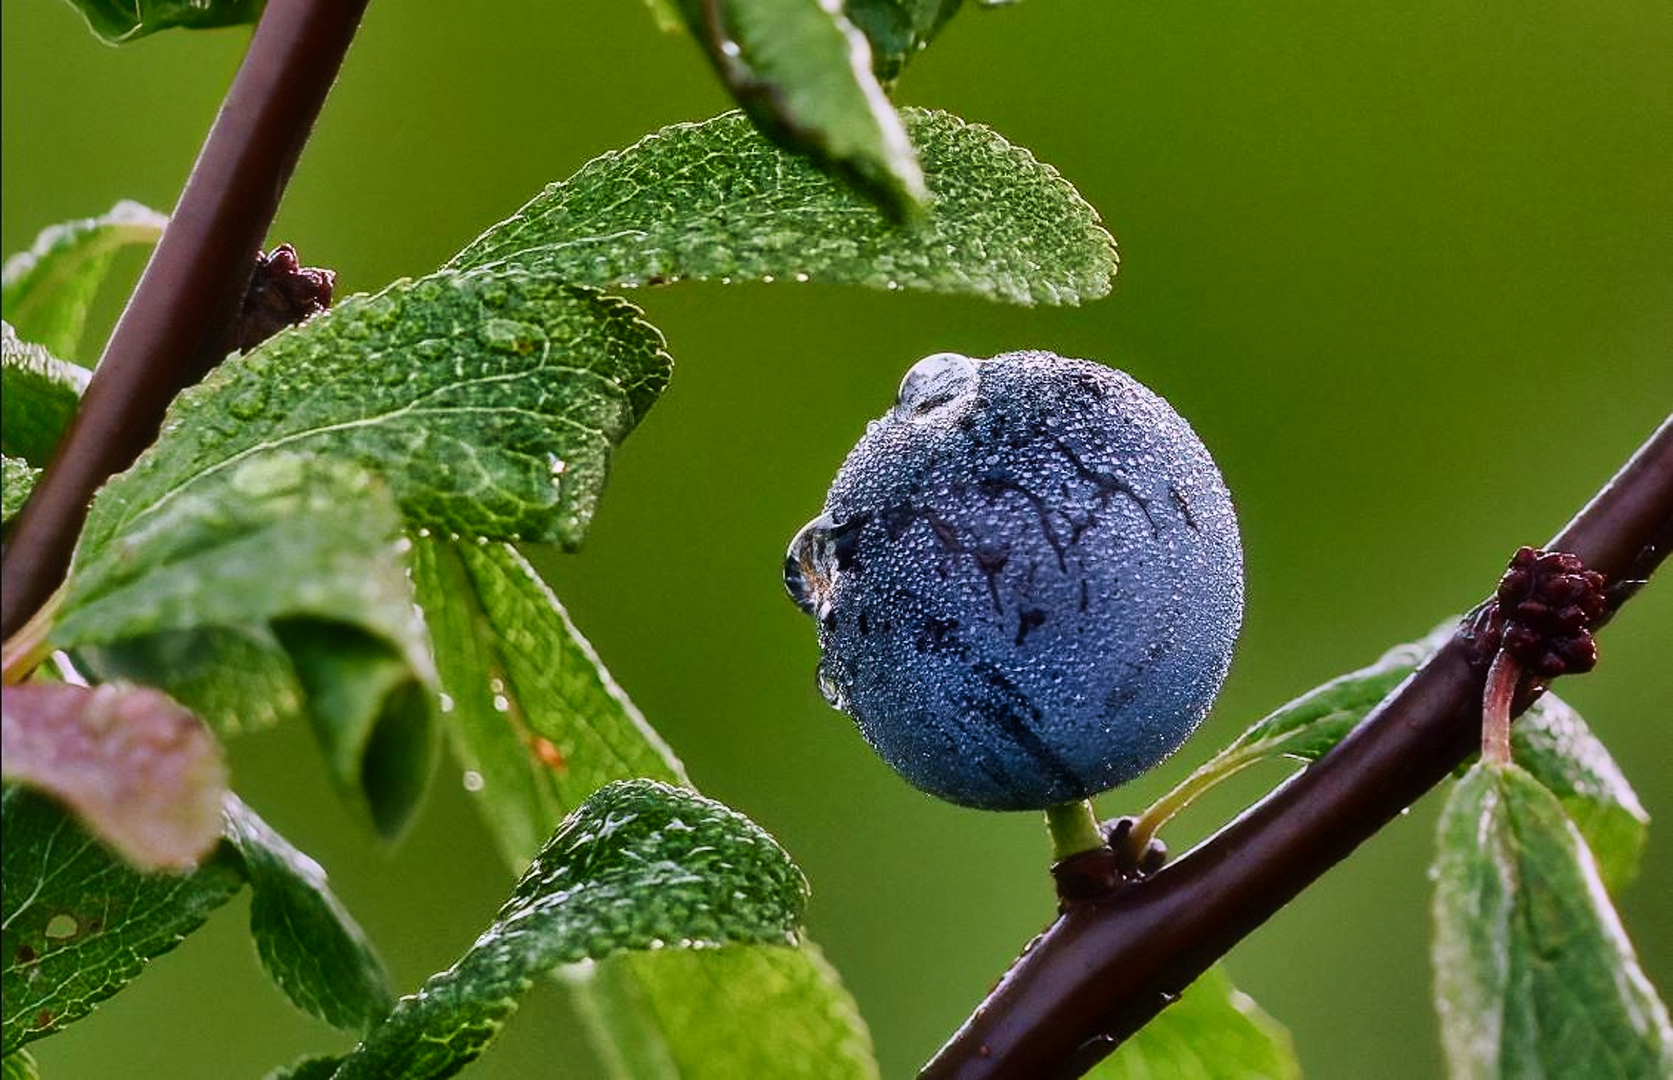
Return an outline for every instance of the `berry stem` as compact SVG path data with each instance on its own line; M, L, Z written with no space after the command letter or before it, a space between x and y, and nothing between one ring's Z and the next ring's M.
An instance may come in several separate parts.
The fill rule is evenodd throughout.
M156 437L166 408L180 390L198 380L230 350L235 321L262 242L276 212L282 194L369 0L270 0L166 229L100 360L77 414L6 541L0 575L0 636L10 637L36 612L63 579L93 494L113 474L127 467Z
M1045 812L1046 824L1052 841L1054 861L1059 862L1071 856L1105 846L1099 831L1096 817L1089 799L1048 807Z
M922 1072L920 1078L1080 1076L1136 1031L1221 956L1460 765L1478 748L1482 682L1470 665L1466 642L1455 637L1335 748L1196 849L1100 903L1068 907L1034 942ZM1572 553L1613 582L1646 582L1673 547L1673 422L1670 417L1547 548ZM1610 590L1605 617L1633 594L1631 587Z

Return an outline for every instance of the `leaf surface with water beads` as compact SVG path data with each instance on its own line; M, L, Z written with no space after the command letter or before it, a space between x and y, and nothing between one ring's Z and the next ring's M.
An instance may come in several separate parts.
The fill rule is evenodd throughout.
M602 960L623 951L676 945L692 948L739 942L791 944L808 897L805 879L771 837L741 815L686 789L651 781L623 781L603 787L563 823L536 858L493 923L462 958L402 1002L337 1069L336 1079L423 1080L451 1075L481 1053L536 977L585 959Z
M906 109L901 113L924 167L934 201L922 220L910 226L892 226L849 190L763 139L741 114L731 113L700 123L672 125L626 149L601 156L564 181L551 185L509 219L491 228L454 258L452 266L512 268L607 288L687 278L818 281L971 295L1020 304L1074 304L1108 294L1118 263L1114 242L1094 210L1058 172L988 128L935 110Z

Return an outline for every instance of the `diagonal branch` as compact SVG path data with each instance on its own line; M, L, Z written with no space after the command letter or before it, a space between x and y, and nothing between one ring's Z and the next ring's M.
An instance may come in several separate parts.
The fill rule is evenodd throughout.
M68 433L16 523L0 568L0 636L11 637L62 581L93 494L112 474L127 468L156 437L166 407L181 389L197 381L232 348L233 323L279 201L369 0L270 0L167 228L111 338Z
M920 1074L920 1079L1077 1077L1150 1019L1218 958L1468 758L1479 746L1481 682L1466 660L1464 642L1457 637L1387 699L1337 748L1180 860L1102 903L1076 907L1055 920ZM1673 545L1673 422L1670 417L1547 548L1575 553L1614 584L1610 602L1616 607L1645 582Z

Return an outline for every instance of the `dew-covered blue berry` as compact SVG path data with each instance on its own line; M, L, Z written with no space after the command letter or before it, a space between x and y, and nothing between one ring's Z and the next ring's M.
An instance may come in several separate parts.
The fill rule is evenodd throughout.
M792 542L784 571L790 594L818 622L820 687L831 704L849 713L881 757L917 787L959 804L990 809L1035 809L1083 798L1133 779L1176 750L1206 714L1226 675L1243 610L1242 556L1234 510L1220 474L1195 432L1165 401L1128 376L1098 364L1044 352L1015 352L983 360L940 353L914 364L902 383L895 407L869 427L839 470L822 511Z

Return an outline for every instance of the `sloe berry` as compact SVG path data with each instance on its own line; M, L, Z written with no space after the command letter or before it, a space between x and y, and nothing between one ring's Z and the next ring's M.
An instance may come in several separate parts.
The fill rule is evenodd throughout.
M785 581L792 598L818 621L820 688L832 705L849 713L879 755L918 788L956 803L988 809L1037 809L1086 797L1131 780L1171 754L1202 720L1224 680L1243 613L1242 556L1235 513L1220 474L1195 432L1166 402L1127 375L1095 363L1032 350L977 360L948 352L927 357L909 369L892 410L870 424L831 484L823 512L797 534L785 562Z

